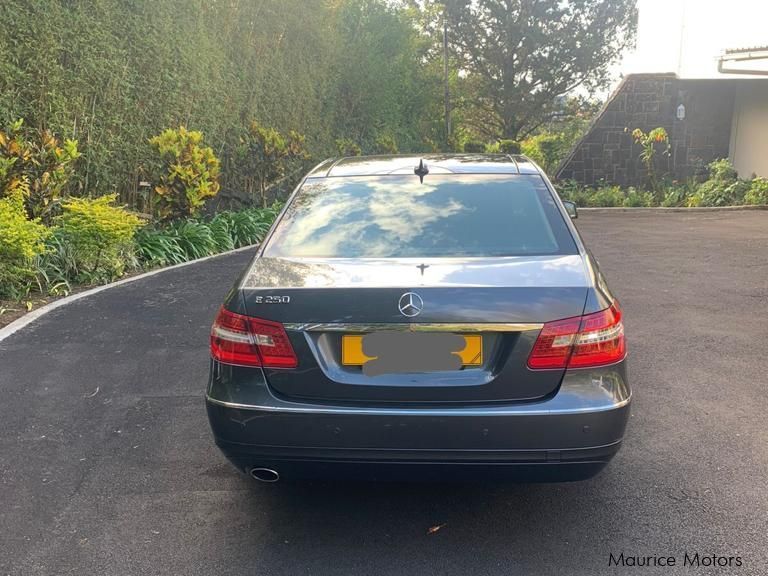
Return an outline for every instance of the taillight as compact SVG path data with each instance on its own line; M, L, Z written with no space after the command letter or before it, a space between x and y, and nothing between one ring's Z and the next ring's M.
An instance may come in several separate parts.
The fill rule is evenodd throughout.
M612 306L602 311L588 315L545 323L539 335L528 360L528 367L532 369L552 369L592 367L610 364L620 361L626 356L626 346L622 321L622 313L616 301Z
M245 366L258 366L280 368L292 368L298 365L297 359L284 328L281 323L255 318L231 312L222 307L219 312L212 326L210 340L211 354L213 358L225 364Z

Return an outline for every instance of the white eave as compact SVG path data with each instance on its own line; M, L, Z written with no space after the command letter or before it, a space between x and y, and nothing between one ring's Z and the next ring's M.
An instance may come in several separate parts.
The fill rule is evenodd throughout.
M768 66L768 46L726 50L724 54L718 59L718 72L726 74L742 74L751 75L768 76L768 69L750 68L739 68L727 67L727 63L744 62L752 62L764 60L767 68Z

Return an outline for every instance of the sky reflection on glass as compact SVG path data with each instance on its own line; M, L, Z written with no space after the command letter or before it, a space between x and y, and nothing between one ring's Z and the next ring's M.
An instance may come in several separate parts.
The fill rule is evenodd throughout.
M422 184L414 175L327 179L306 183L280 223L265 252L266 256L371 258L382 257L429 257L555 254L561 251L552 229L552 220L544 211L548 193L539 179L522 176L428 175Z

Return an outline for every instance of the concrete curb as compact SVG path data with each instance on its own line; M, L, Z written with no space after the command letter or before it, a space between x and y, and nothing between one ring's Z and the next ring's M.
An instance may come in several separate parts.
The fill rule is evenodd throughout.
M726 211L741 211L768 210L768 205L745 205L743 206L702 207L578 207L578 211L614 213L621 212L648 212L652 213L675 212L685 212L700 213Z
M95 287L54 301L31 311L4 327L0 329L0 342L36 320L51 311L81 299L103 291L162 273L192 265L223 256L241 252L256 248L259 245L255 244L170 266L156 269L107 284Z

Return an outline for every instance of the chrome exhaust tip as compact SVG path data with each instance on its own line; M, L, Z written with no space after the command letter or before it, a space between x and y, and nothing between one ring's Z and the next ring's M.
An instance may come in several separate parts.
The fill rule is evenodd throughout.
M269 483L273 483L278 481L280 477L278 472L272 469L255 467L255 468L250 469L250 475L255 479L259 481Z

